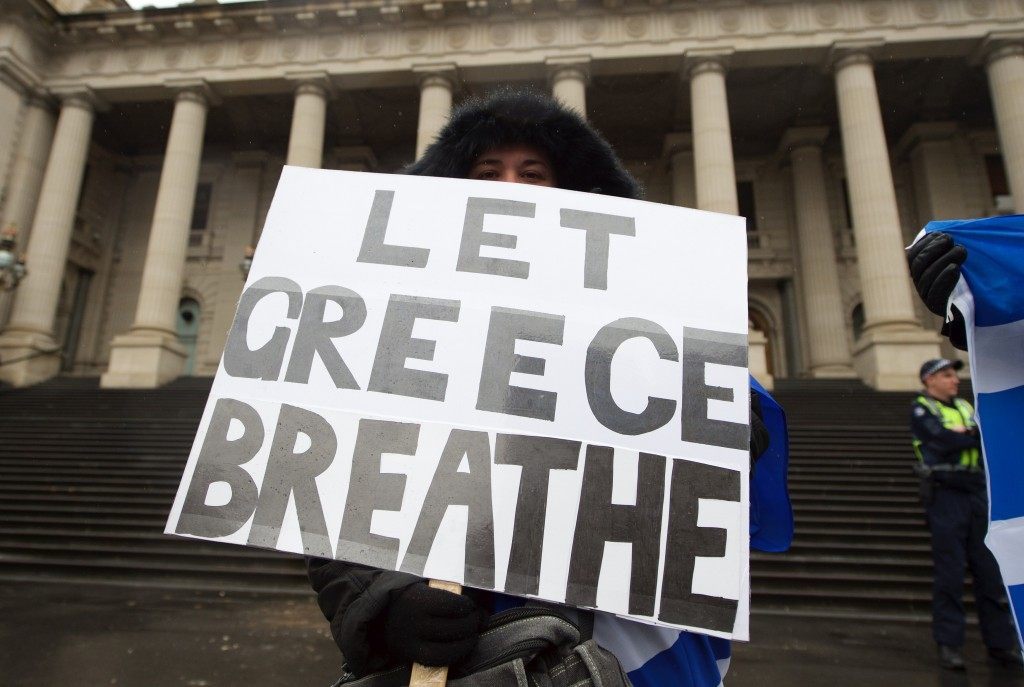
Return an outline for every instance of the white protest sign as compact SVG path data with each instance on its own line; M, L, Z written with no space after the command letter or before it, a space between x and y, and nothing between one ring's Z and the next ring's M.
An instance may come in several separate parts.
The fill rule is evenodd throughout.
M658 204L517 184L287 168L282 175L166 529L175 534L327 557L620 614L640 621L746 639L748 611L748 407L745 231L742 219Z

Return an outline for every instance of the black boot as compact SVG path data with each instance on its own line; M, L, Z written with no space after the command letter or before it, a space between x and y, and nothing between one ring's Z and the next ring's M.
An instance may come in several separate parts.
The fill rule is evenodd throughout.
M959 671L965 670L965 665L962 653L961 647L956 647L938 644L940 666L944 669Z
M990 658L1006 667L1013 667L1022 668L1022 655L1019 649L1015 647L1010 648L989 648L988 651Z

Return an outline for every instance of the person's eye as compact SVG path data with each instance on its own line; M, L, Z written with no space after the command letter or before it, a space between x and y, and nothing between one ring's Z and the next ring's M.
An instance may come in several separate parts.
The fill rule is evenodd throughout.
M492 169L485 169L480 171L476 174L475 178L479 180L490 180L494 179L498 176L496 171Z

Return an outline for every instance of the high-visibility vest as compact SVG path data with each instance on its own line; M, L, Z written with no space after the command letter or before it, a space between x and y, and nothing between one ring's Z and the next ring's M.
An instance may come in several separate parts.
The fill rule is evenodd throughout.
M958 398L953 399L953 407L939 402L922 394L916 398L916 402L925 408L942 422L944 428L952 430L960 428L972 429L977 426L974 420L974 409L968 401ZM965 469L977 469L981 451L977 448L967 448L960 451L958 465ZM923 455L921 451L922 441L916 438L913 442L914 452L918 459L923 462Z

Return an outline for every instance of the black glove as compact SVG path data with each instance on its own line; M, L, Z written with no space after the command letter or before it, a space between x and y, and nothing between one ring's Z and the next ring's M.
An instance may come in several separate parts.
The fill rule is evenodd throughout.
M935 232L926 235L906 250L911 276L915 286L922 300L929 310L936 315L945 316L947 303L960 276L960 266L967 257L967 250L962 246L955 244L949 234Z
M392 593L385 623L385 639L388 650L392 657L406 663L416 662L431 666L445 666L457 663L469 655L475 646L487 615L467 596L429 587L426 582L419 582Z
M750 448L751 474L753 474L754 463L760 458L768 448L770 441L770 435L766 426L763 421L763 418L759 396L751 390L750 397L750 404L751 408L750 419Z

